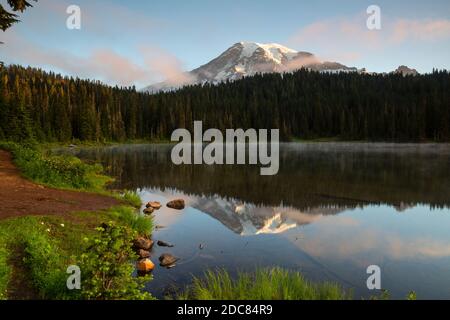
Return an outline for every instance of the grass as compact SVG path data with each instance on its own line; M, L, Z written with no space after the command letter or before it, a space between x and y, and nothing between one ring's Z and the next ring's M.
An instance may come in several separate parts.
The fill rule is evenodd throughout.
M136 208L140 208L142 203L140 196L135 192L133 191L125 191L124 193L120 194L119 199L123 200L132 206Z
M153 222L151 217L143 216L137 212L136 207L140 207L141 201L136 193L127 191L121 195L113 194L132 206L119 206L100 212L85 212L73 213L70 217L50 216L37 217L33 216L22 217L0 221L0 299L8 299L8 286L15 272L10 258L18 255L17 248L23 251L23 265L28 272L25 277L30 281L40 298L47 299L76 299L82 296L76 291L69 291L66 287L66 282L68 275L66 271L68 266L77 263L85 248L85 239L94 237L98 226L103 223L112 222L130 229L140 235L150 235L153 228ZM80 159L70 156L59 156L44 154L37 145L30 144L24 145L8 142L0 142L0 148L12 152L14 162L24 176L33 181L50 187L108 194L104 186L112 179L102 174L102 167L98 165L90 165L83 163Z
M74 213L72 219L55 216L41 217L29 216L0 221L0 299L6 299L8 295L7 291L9 280L14 276L12 266L8 265L9 256L18 254L10 249L19 245L24 251L24 264L29 273L29 278L41 299L77 299L81 297L78 291L69 291L66 287L66 280L68 276L66 272L68 266L79 262L79 257L83 254L85 239L93 237L96 233L96 229L101 223L109 221L128 227L139 234L148 235L152 232L153 225L152 218L138 215L133 207L116 207L104 212L84 212Z
M31 145L26 146L11 142L0 142L0 148L12 152L14 162L25 177L35 182L51 187L63 189L67 189L96 192L104 192L104 188L107 183L113 180L109 177L103 175L103 169L101 165L91 165L84 163L79 159L75 157L66 155L61 156L51 155L46 155L38 150L37 146Z
M70 263L68 256L58 245L58 240L52 237L49 227L41 218L35 217L24 217L4 221L0 223L0 233L3 235L1 241L5 248L12 247L16 248L20 246L24 251L24 256L23 263L28 271L28 277L32 283L32 287L35 288L41 298L66 299L72 295L65 288L65 281L66 277L65 270ZM7 265L7 276L0 278L1 295L6 299L8 295L7 290L10 277L14 276L13 271L13 267L6 264L10 256L19 253L9 250L4 250L2 256L3 268Z
M137 232L138 234L143 235L150 235L153 229L153 220L151 216L145 216L137 214L135 209L133 208L123 206L121 207L117 207L113 208L108 211L110 216L121 223L126 225Z
M233 279L225 270L220 270L216 272L211 271L207 271L203 279L195 278L192 285L182 294L177 298L181 299L204 300L349 300L353 298L351 292L346 292L343 288L336 284L332 283L326 283L314 284L304 279L300 273L296 272L290 272L286 270L278 268L271 269L260 269L253 273L239 273L237 279Z
M5 300L7 297L7 287L8 281L11 275L11 267L7 264L8 258L8 251L6 246L5 235L1 233L0 236L0 300Z

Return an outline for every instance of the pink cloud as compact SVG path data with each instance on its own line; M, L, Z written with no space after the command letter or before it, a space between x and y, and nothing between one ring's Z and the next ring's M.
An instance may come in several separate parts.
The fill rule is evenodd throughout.
M450 38L450 20L442 19L408 20L409 19L391 19L388 17L383 17L381 30L369 30L366 26L367 15L360 14L353 17L324 20L315 22L300 29L292 35L289 41L289 45L305 50L313 51L320 56L321 60L335 60L340 59L346 62L357 60L363 56L378 51L382 52L390 47L399 45L405 42L432 42Z
M391 41L395 43L400 43L406 41L416 40L421 41L435 41L443 39L450 37L450 20L441 19L439 20L412 20L400 19L393 24L393 30L391 38Z
M182 69L182 64L176 57L165 51L157 48L137 50L140 54L140 59L145 63L140 63L134 59L119 54L113 50L104 48L94 49L85 56L80 56L61 49L49 49L42 46L26 40L17 33L13 31L8 31L4 40L8 45L1 46L6 56L13 57L11 63L23 63L34 66L55 68L67 74L84 78L98 79L113 85L117 84L125 86L136 85L144 86L167 79L169 79L173 84L184 83L190 80Z
M162 75L163 80L169 84L174 86L192 83L195 79L189 74L183 70L183 66L181 62L178 58L171 54L166 51L156 47L145 46L141 46L140 52L144 58L144 62L147 68L154 71L160 75Z

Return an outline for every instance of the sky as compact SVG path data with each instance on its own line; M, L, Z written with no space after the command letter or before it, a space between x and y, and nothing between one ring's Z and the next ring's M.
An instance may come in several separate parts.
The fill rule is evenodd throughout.
M0 32L0 60L12 64L30 65L78 77L96 79L112 85L135 85L139 88L170 78L181 77L184 71L189 71L210 61L235 43L242 41L251 41L263 43L278 43L299 51L307 51L313 53L323 60L334 61L376 72L388 72L394 70L400 65L407 65L422 73L431 72L433 68L450 69L450 0L397 0L341 0L337 1L325 0L306 1L296 0L166 0L162 1L148 0L39 0L35 5L20 16L21 22L4 32ZM381 30L368 30L366 23L369 16L366 9L371 5L379 6L381 15ZM69 15L66 11L70 5L78 5L81 11L81 29L69 30L66 25ZM0 0L1 4L6 7L6 0Z

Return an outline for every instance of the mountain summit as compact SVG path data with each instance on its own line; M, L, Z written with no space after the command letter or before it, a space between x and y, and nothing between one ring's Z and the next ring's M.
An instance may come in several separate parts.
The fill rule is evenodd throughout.
M182 83L175 83L168 81L147 87L143 91L155 92L172 90L187 84L206 83L218 83L229 80L235 80L260 73L279 72L290 72L304 67L312 70L324 72L356 72L357 68L351 68L336 62L322 62L314 54L307 52L299 52L275 43L267 44L262 44L254 42L239 42L232 46L216 58L204 65L187 73L185 78L190 80Z

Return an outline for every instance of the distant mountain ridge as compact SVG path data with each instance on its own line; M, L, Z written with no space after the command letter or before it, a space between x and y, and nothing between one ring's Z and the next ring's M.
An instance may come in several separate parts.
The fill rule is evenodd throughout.
M179 83L174 83L169 80L161 83L156 84L146 87L143 91L155 92L162 91L169 91L188 84L213 83L218 83L229 80L231 81L254 75L258 73L287 72L293 71L303 67L311 70L325 72L357 72L358 68L349 67L337 62L321 62L313 53L298 51L294 50L275 43L266 44L262 44L254 42L239 42L232 46L216 58L204 65L198 68L186 73L184 79L189 79Z

